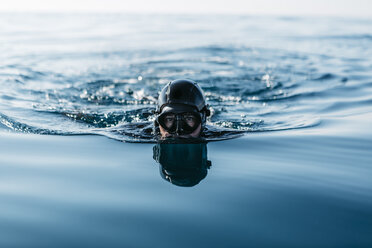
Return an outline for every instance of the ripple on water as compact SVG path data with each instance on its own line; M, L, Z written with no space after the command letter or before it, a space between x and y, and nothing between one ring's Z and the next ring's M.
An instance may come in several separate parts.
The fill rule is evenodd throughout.
M341 112L346 109L365 108L371 104L369 96L371 86L370 58L361 55L368 54L370 45L370 34L333 34L326 36L320 33L313 36L282 36L266 47L250 42L251 32L243 24L233 30L205 23L205 32L209 33L209 38L199 39L203 33L198 33L198 42L192 42L193 33L178 31L179 37L188 37L188 43L176 42L177 46L154 48L149 45L172 40L156 32L133 35L131 39L142 45L135 46L122 40L114 42L110 36L102 37L101 42L112 42L112 48L97 49L95 36L82 32L62 46L58 39L66 31L50 29L47 37L38 37L28 32L30 41L21 53L13 51L4 51L5 60L0 66L0 100L0 122L2 126L15 131L45 134L98 134L124 141L154 141L150 125L145 127L140 123L152 123L158 93L167 82L179 78L190 78L198 82L204 90L213 115L208 119L209 131L207 135L210 140L229 137L242 132L259 132L311 127L320 123L322 116ZM216 43L214 32L219 33L220 28L247 43L225 42ZM49 47L38 54L31 52L42 39L47 39ZM257 29L256 38L266 40L267 32L262 33ZM6 36L5 45L14 42L15 37ZM291 49L287 48L294 40L297 44ZM351 47L348 53L341 53L345 47ZM127 19L127 26L136 25ZM308 43L312 38L320 43ZM64 47L67 51L61 52L58 48ZM358 48L353 47L357 42Z

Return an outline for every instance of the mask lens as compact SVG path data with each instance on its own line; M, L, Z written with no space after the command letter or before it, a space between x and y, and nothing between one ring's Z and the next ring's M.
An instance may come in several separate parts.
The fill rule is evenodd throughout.
M167 113L160 115L158 118L158 122L160 125L162 127L167 131L171 133L175 132L177 128L177 118L176 114L172 113Z
M166 114L163 119L163 123L165 128L170 129L171 129L171 128L174 124L176 120L176 116L173 114Z
M170 133L189 134L196 130L201 122L201 116L196 113L184 113L178 114L170 113L166 113L159 116L158 119L159 124L167 131Z
M184 124L185 124L190 128L195 128L199 123L198 118L194 115L196 114L190 113L186 113L182 115L182 120L183 118Z

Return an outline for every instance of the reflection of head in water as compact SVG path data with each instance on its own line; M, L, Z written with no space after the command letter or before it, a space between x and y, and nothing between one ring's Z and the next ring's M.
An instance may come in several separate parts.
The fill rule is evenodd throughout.
M182 79L173 81L166 85L162 90L159 96L157 110L157 117L155 121L155 127L162 138L170 137L177 138L195 138L199 137L205 125L206 117L210 115L210 112L206 104L204 95L200 87L194 82L190 80L184 80Z
M160 165L160 174L162 178L178 186L191 187L197 184L207 176L207 170L211 166L211 162L207 158L207 148L206 143L190 144L181 144L159 143L153 147L153 157Z

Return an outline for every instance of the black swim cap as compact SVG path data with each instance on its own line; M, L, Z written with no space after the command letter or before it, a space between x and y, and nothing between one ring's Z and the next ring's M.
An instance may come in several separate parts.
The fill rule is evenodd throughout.
M205 112L206 116L209 116L210 113L207 107L205 99L203 92L196 82L190 80L182 79L178 79L180 80L175 80L167 84L162 90L159 96L158 101L157 112L158 114L162 113L164 108L167 107L167 112L171 112L168 110L173 110L177 113L182 112L182 108L192 107L198 112Z

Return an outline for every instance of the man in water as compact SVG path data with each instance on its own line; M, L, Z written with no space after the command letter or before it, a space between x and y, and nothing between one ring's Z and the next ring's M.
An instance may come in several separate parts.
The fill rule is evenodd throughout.
M156 133L163 139L171 138L180 139L192 139L198 143L188 143L176 142L176 144L170 143L159 143L154 146L153 151L153 157L160 165L160 174L162 178L177 186L187 187L191 187L197 184L206 177L207 172L212 163L207 158L207 148L206 143L200 142L197 138L201 137L206 121L206 117L211 114L206 103L204 94L200 87L194 82L190 80L182 80L173 81L166 85L162 90L159 96L157 109L156 112L157 116L155 121Z
M167 138L196 138L200 137L205 126L206 121L206 117L211 114L205 101L205 97L203 92L196 82L189 80L181 79L170 82L163 88L159 96L157 109L156 111L157 117L155 121L155 126L162 139Z

